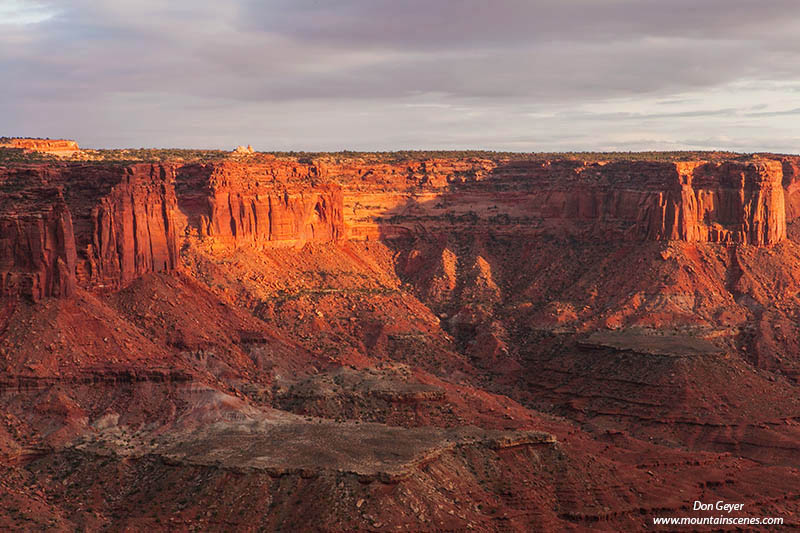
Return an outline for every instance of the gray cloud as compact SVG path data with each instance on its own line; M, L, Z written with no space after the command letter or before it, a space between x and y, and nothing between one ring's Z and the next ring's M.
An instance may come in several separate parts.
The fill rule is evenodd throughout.
M246 26L292 35L299 31L308 39L331 43L370 45L380 47L418 48L439 50L442 46L472 48L476 46L519 44L546 41L604 41L645 37L746 39L761 38L790 27L796 5L792 0L775 0L755 3L749 0L673 0L666 2L659 0L504 0L500 2L488 0L340 0L336 2L321 2L317 0L278 0L268 1L248 0L240 13Z
M226 147L246 140L263 149L361 149L481 147L518 150L587 149L672 146L699 147L716 138L720 148L750 146L756 151L795 142L788 121L796 110L800 73L797 38L800 20L795 0L670 0L435 0L337 0L200 1L32 2L0 1L0 68L5 77L0 89L3 134L64 135L98 146L159 145Z
M747 114L750 116L765 117L785 116L790 115L800 115L800 108L794 108L792 109L782 110L776 111L756 112Z

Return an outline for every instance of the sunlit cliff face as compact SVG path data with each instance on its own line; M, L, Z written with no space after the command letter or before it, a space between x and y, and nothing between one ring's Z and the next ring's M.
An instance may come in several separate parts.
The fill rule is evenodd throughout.
M797 158L783 156L736 158L724 161L614 161L584 162L567 159L489 159L470 157L386 162L326 157L315 159L280 158L270 155L249 155L244 159L220 160L212 163L188 162L140 163L127 166L44 164L3 168L0 177L7 193L3 217L6 258L2 285L4 294L23 294L37 300L47 296L71 295L77 283L87 287L122 288L144 273L176 270L183 236L193 235L231 249L241 246L298 248L310 243L443 237L453 232L527 238L577 239L588 242L651 241L771 246L787 238L787 221L796 218ZM74 142L22 140L16 150L77 148Z

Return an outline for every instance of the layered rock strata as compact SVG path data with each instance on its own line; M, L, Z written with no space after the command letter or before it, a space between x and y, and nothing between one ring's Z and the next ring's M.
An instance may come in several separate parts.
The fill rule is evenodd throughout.
M211 237L226 245L297 246L310 242L332 242L340 239L344 232L341 187L331 183L321 183L318 167L304 165L285 160L270 159L267 163L250 164L230 162L204 166L195 166L179 170L178 174L182 211L201 237Z
M770 246L786 237L786 213L781 162L769 160L752 160L744 162L705 163L701 162L662 163L658 162L630 162L585 164L574 161L531 161L499 163L480 180L451 175L446 188L420 186L409 190L401 183L364 190L353 184L345 191L345 213L350 237L356 239L390 238L411 233L462 230L512 234L520 232L597 240L672 240L692 242L727 242Z
M3 197L0 219L0 275L3 281L3 295L21 294L36 300L48 296L67 296L76 285L95 288L120 288L145 272L174 270L177 266L178 252L177 227L175 221L177 202L171 180L171 168L159 165L142 164L129 167L104 167L96 165L32 165L0 170L0 187Z
M75 282L76 249L70 213L59 189L45 189L36 192L36 199L43 203L41 208L16 215L0 214L0 292L3 296L21 294L36 301L46 296L69 296L74 292Z
M7 142L0 144L0 147L4 147L24 150L30 152L38 152L61 156L69 156L81 151L78 145L75 141L62 139L52 139L14 138Z
M3 295L25 295L35 300L48 296L68 296L76 285L96 289L119 289L147 272L168 272L178 268L179 239L192 232L225 245L299 246L309 242L336 242L344 234L341 187L331 183L322 183L308 168L288 160L273 160L271 164L246 165L227 161L213 165L144 163L127 166L92 164L55 164L23 165L0 169L0 285ZM181 193L180 204L176 191L176 178ZM291 169L303 167L302 172Z
M82 257L79 272L84 274L82 281L88 281L97 286L119 288L147 272L166 272L174 270L178 264L178 251L177 200L173 186L174 168L159 165L136 165L125 169L121 180L90 209L89 233L78 236L83 240Z
M300 246L310 243L392 238L432 233L466 232L537 235L598 241L622 240L738 243L759 246L776 244L786 237L788 221L800 214L796 158L757 157L716 162L669 162L627 161L586 163L574 160L434 159L422 161L375 162L363 159L299 159L257 155L247 161L227 160L211 163L146 163L127 166L94 164L22 164L0 169L2 204L0 211L0 271L3 294L23 294L33 298L68 295L72 286L119 289L146 272L173 271L178 265L179 240L190 233L226 246Z

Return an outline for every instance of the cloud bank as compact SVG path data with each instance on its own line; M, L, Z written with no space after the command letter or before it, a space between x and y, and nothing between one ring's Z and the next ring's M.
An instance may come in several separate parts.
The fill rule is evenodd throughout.
M706 149L800 152L800 134L794 126L800 105L800 13L794 0L670 0L400 0L241 0L228 2L139 0L48 2L0 0L0 127L0 135L66 136L95 147L154 146L226 148L246 142L261 150L367 150L479 148L522 151L585 150Z

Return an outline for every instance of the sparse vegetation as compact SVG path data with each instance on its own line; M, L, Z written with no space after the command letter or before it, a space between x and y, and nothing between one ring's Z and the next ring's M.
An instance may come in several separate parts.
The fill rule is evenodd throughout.
M51 155L38 152L26 152L25 150L17 148L0 147L0 164L5 163L29 163L36 162L57 161L58 157ZM5 141L0 140L0 144Z
M137 148L139 149L93 149L83 150L94 160L112 162L163 161L172 160L194 161L201 162L219 160L230 156L230 152L221 150L175 149Z
M570 159L584 161L607 161L626 160L649 161L676 161L690 159L699 159L716 160L746 158L753 154L719 151L654 151L632 152L511 152L480 150L432 150L381 152L360 152L344 150L339 152L271 152L278 157L291 157L307 161L322 158L337 160L360 158L370 162L393 163L405 161L421 161L431 159L467 159L471 158L486 159L528 160L547 159Z
M266 156L295 159L308 165L320 159L332 162L360 159L368 163L380 163L389 164L410 161L422 161L432 159L483 159L521 161L552 159L565 159L588 162L605 161L675 161L697 159L713 161L746 159L755 154L720 151L654 151L632 152L510 152L479 150L432 150L381 152L364 152L344 150L336 152L314 152L292 151L260 152L244 157L257 160ZM216 161L233 157L239 159L244 156L232 156L232 152L224 150L137 148L133 149L83 149L80 154L68 160L88 161L104 163L129 163L147 161L161 162L170 160L202 163ZM65 160L55 156L16 149L0 147L0 162L36 162ZM0 137L0 143L11 141L11 137ZM767 157L775 157L783 154L757 154Z

